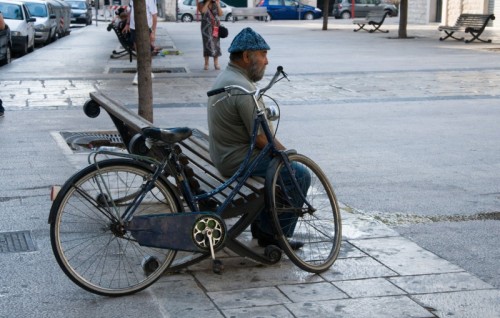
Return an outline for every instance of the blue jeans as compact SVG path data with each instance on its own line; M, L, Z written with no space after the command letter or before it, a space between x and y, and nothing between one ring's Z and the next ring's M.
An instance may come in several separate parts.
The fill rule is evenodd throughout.
M291 198L292 204L297 207L303 205L303 200L293 184L293 181L287 169L283 168L280 172L280 176L285 187L287 193ZM302 192L306 196L311 183L311 176L304 166L296 162L292 162L291 166ZM296 214L289 212L280 213L279 217L280 225L284 234L288 237L292 237L297 221L298 217ZM258 219L260 231L270 235L274 232L273 229L271 217L269 211L264 210L260 212ZM263 159L256 167L252 174L253 176L257 176L265 178L268 167L273 157L269 157Z

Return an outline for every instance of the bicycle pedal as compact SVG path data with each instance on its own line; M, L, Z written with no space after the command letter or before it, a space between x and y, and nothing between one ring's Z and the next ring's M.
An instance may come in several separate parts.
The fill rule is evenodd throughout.
M146 275L148 276L152 273L157 270L160 265L158 260L156 257L152 256L145 256L142 261L141 264L142 267Z
M217 259L213 259L212 264L212 269L215 274L219 274L220 276L224 270L224 266L222 261Z

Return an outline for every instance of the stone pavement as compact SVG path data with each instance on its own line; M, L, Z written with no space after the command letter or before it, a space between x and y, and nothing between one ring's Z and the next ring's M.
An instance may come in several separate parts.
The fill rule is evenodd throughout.
M64 126L84 131L99 127L111 127L104 117L92 121L72 109L80 107L87 98L89 90L102 89L131 107L137 99L137 89L130 85L133 73L111 74L110 69L134 69L127 59L105 60L106 71L79 69L79 76L60 74L26 76L15 68L23 63L36 67L38 54L30 62L29 55L6 68L0 81L0 93L7 109L6 117L0 120L0 142L2 149L0 210L2 214L0 234L27 228L35 240L36 251L21 253L0 253L5 275L0 276L0 317L28 316L41 317L135 316L146 313L152 317L399 317L500 317L500 291L459 267L422 248L373 218L352 213L352 208L342 205L343 239L341 254L332 268L325 273L314 275L301 271L286 259L274 266L261 266L245 259L223 252L226 270L223 275L214 275L206 263L200 263L179 274L165 276L144 292L128 297L113 299L93 296L73 285L58 268L51 254L46 218L50 204L47 192L50 184L60 184L77 168L85 163L86 155L71 151L57 132ZM497 70L472 69L441 72L421 70L407 72L393 71L379 72L376 79L356 73L299 74L300 80L281 86L273 96L281 100L283 105L318 104L334 104L366 100L378 101L414 99L447 98L455 99L476 96L499 98ZM169 122L187 121L186 116L193 115L192 125L202 125L206 91L217 72L202 73L189 60L190 52L177 56L154 57L153 68L159 70L186 68L186 74L157 74L154 83L155 112L169 118ZM167 24L160 24L162 46L179 49L169 35ZM352 82L369 88L362 91L350 86ZM86 37L84 30L72 33L71 37ZM109 52L109 45L104 44L95 50ZM459 74L462 84L457 87L455 79ZM431 85L442 81L451 85ZM313 93L305 99L304 92ZM88 33L97 31L89 28Z

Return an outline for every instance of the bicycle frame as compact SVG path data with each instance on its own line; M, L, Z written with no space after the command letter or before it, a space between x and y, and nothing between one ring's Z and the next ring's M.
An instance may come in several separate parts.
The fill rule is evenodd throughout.
M211 215L221 220L224 220L224 212L231 203L233 199L264 158L271 156L277 157L277 160L283 161L286 169L292 174L292 169L286 151L277 149L273 134L270 128L266 116L266 109L258 102L264 93L276 83L280 74L284 74L282 78L287 78L280 66L267 87L251 92L240 86L232 85L211 92L229 92L212 106L213 108L220 101L231 96L231 91L235 90L252 97L256 110L251 139L250 147L244 160L240 165L237 171L226 181L210 191L197 195L193 194L178 162L176 154L171 148L165 149L165 159L160 162L150 158L135 155L110 153L106 151L99 152L95 154L112 154L139 160L145 160L156 167L151 179L146 182L121 217L123 223L131 221L135 210L141 203L147 192L151 190L154 183L161 175L166 167L174 177L181 189L182 195L186 203L190 208L190 212L165 215L171 222L175 223L176 216L183 216L177 220L185 226L191 219L193 223L201 216ZM172 226L173 230L168 233L162 233L167 237L171 238L173 243L166 248L199 252L208 252L195 247L191 246L179 236L190 234L183 230L179 230L180 226ZM236 184L224 201L215 212L199 210L197 202L210 198L225 190L234 183ZM239 235L256 218L260 211L247 212L248 216L239 221L229 232L231 237ZM261 128L268 142L256 157L251 161L251 156L256 147L256 140ZM301 199L312 210L311 204L307 200L304 194L299 191ZM292 178L295 187L300 188L297 180ZM108 207L117 210L113 200L113 207ZM110 196L109 189L102 189L106 191ZM184 241L180 244L174 244L179 241ZM94 159L95 164L98 165L98 161ZM270 164L270 169L275 166Z

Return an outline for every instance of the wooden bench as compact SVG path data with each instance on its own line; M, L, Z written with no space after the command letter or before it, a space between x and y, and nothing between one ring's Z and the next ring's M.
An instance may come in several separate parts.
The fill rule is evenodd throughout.
M483 32L488 24L490 20L494 20L495 16L492 14L470 14L462 13L458 18L454 26L439 26L437 30L446 32L446 37L440 37L440 42L450 37L456 40L460 41L464 41L465 43L469 43L477 39L482 42L491 43L491 39L485 40L478 38ZM472 34L472 38L466 41L463 36L460 38L453 36L454 33L459 31Z
M200 191L210 191L219 185L227 179L221 175L214 166L209 154L208 147L208 135L197 129L193 129L193 133L191 137L183 141L179 144L183 155L183 159L187 158L189 165L185 165L185 171L190 180L191 189L196 193L200 193ZM108 113L117 129L125 145L128 149L131 141L137 134L141 132L142 128L155 126L153 124L127 108L122 104L108 97L101 92L90 93L90 100L85 103L84 111L87 116L94 118L98 116L100 112L100 108L104 109ZM256 209L261 209L264 205L264 180L259 178L250 178L246 183L232 201L232 203L222 216L226 218L242 214L243 206L245 211ZM202 208L215 210L213 203L221 204L227 197L235 185L231 185L228 189L213 197L214 201L209 202ZM147 156L157 157L157 154L146 148L142 148L147 150L142 152Z
M369 11L367 15L364 19L354 19L353 24L358 24L358 29L354 29L353 31L356 32L363 29L364 30L371 33L377 31L388 34L389 30L381 30L380 28L384 22L386 17L391 13L385 10L381 7L379 8L375 8ZM373 27L371 30L365 29L365 24Z
M123 50L120 51L114 50L110 56L110 58L115 59L120 58L128 54L131 63L134 56L135 58L136 54L136 53L131 45L130 41L129 40L117 27L114 23L110 23L107 28L108 32L109 31L113 30L115 33Z
M238 17L252 17L260 18L263 20L267 22L269 18L269 16L267 12L267 7L258 7L242 8L236 7L232 9L232 14L233 22L236 22L238 19Z

